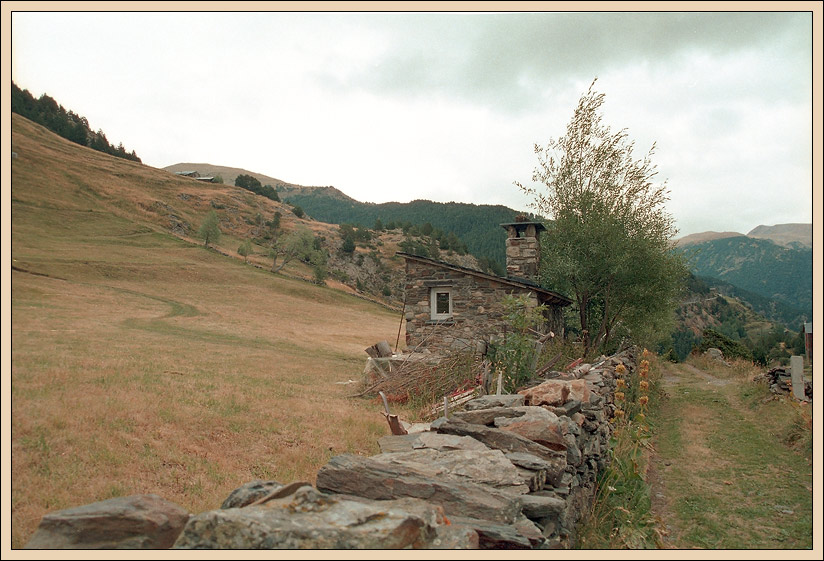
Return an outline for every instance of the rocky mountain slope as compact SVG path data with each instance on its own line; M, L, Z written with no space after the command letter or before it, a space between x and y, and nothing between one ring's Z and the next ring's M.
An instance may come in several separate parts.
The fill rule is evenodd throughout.
M692 271L699 276L717 279L794 309L808 318L812 319L812 249L804 247L789 247L779 246L770 240L741 236L736 236L697 243L681 248L688 260Z

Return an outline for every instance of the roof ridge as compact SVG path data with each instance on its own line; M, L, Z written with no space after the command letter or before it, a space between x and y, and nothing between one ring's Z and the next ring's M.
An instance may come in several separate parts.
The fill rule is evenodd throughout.
M502 277L494 274L447 262L417 255L405 252L396 252L396 255L429 262L437 265L449 267L457 270L466 272L471 274L480 275L502 282L543 292L568 303L566 305L571 304L572 300L561 294L544 288L532 281L518 277Z

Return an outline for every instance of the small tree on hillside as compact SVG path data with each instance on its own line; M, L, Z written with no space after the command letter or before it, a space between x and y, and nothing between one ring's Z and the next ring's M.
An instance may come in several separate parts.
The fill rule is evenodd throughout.
M250 175L244 174L239 174L235 179L235 186L236 186L255 192L259 192L262 188L260 181L256 178Z
M281 221L281 213L277 210L273 215L272 220L268 222L268 224L270 231L273 235L276 235L280 229Z
M275 189L272 185L268 184L262 187L261 194L273 201L280 202L280 198Z
M244 240L241 244L238 249L238 254L244 257L244 262L248 264L248 257L252 252L252 245L250 240Z
M343 242L341 247L341 251L346 254L351 255L353 254L356 248L356 245L352 236L347 236L343 238Z
M217 215L213 209L206 216L198 231L199 236L204 240L204 247L208 248L210 243L217 243L220 237L221 233L219 226L219 220Z
M673 219L662 207L669 197L666 185L652 182L657 172L651 161L654 145L643 159L635 160L632 154L634 143L629 141L625 129L615 132L603 123L599 111L605 95L594 92L594 80L587 93L581 97L564 136L550 140L545 147L534 146L539 162L532 179L543 184L543 191L515 184L536 199L532 206L551 219L542 243L542 281L546 287L567 292L574 299L584 352L605 347L617 336L630 336L639 342L656 332L667 332L687 270L682 257L673 251L672 239L677 232Z
M287 264L296 258L305 261L310 262L316 250L314 246L314 237L311 231L304 227L293 231L276 239L270 251L270 257L274 260L270 271L275 272L280 271Z

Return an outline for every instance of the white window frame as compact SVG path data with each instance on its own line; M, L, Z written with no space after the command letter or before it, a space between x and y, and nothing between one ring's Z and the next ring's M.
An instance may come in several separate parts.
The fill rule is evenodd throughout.
M430 314L431 320L436 321L448 320L452 319L453 313L453 308L452 289L448 287L432 287L430 290ZM440 293L444 293L448 294L449 300L449 309L447 314L437 312L437 295Z

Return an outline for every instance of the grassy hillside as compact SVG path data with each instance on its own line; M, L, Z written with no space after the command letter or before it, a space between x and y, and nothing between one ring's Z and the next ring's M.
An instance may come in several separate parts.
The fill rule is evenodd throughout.
M231 186L204 184L73 144L14 114L12 118L12 221L11 378L4 391L11 391L11 501L12 547L22 547L46 512L133 493L156 493L194 512L217 507L232 489L254 478L313 481L317 469L336 453L377 453L376 439L388 433L379 404L346 397L352 387L340 383L359 378L367 358L362 349L380 340L395 341L400 315L340 291L269 273L234 256L240 240L249 233L248 216L282 210L286 230L302 223L319 232L333 232L333 226L298 220L286 207ZM205 213L216 208L224 231L218 248L232 258L204 248L193 236ZM306 275L303 264L289 265L289 274ZM262 254L252 259L267 264Z
M366 203L355 200L333 187L309 187L288 183L278 179L241 169L200 163L181 163L163 168L172 172L189 170L197 171L203 175L220 174L226 184L233 184L236 177L241 174L253 176L263 184L270 184L278 190L280 198L300 207L316 220L334 224L359 224L370 229L378 219L385 224L389 223L417 225L431 224L434 228L455 234L475 257L491 259L505 270L505 244L506 234L499 224L513 221L518 212L502 205L477 205L469 203L442 203L425 200L417 200L407 203L390 202L386 203Z

